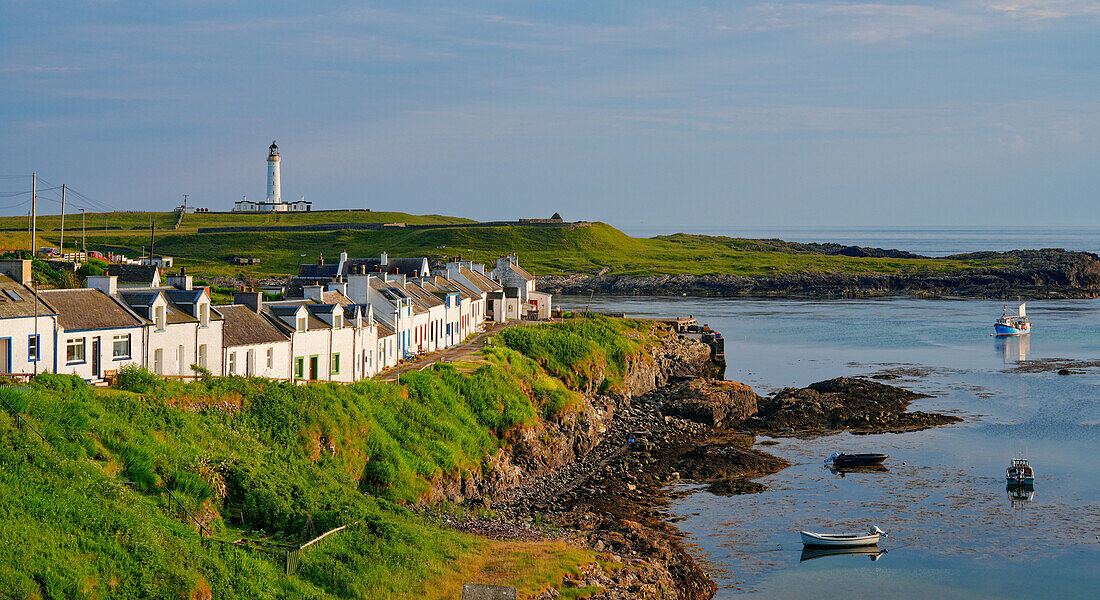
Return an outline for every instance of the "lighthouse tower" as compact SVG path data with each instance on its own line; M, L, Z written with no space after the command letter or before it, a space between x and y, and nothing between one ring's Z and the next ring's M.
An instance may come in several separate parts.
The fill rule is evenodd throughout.
M278 148L274 140L269 148L269 154L267 160L268 167L267 186L267 202L279 207L281 203L280 159Z

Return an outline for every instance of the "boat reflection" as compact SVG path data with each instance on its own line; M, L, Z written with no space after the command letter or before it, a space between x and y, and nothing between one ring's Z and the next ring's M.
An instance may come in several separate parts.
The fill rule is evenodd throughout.
M1022 508L1033 501L1035 492L1033 486L1007 486L1007 495L1012 508Z
M837 547L805 546L801 552L800 562L831 556L852 555L857 555L868 556L871 561L877 561L882 555L887 553L888 549L880 549L876 546L848 547Z
M844 467L825 466L832 474L842 477L849 473L864 473L887 472L888 470L884 465L870 465L866 466Z
M1002 356L1004 364L1012 364L1027 360L1030 348L1030 336L998 336L994 338L995 350Z

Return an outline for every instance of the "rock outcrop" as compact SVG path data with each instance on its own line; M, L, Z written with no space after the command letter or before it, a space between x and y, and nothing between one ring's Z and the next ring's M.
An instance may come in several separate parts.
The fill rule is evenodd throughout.
M675 385L667 394L661 410L664 415L676 416L717 428L727 428L738 424L757 413L758 397L748 385L732 381L701 379L692 379Z
M747 423L753 428L774 435L812 435L824 432L847 429L855 432L900 431L926 428L962 420L954 416L922 412L907 412L907 408L913 400L929 396L864 379L842 377L812 384L806 388L784 388L771 397L760 401L758 414Z

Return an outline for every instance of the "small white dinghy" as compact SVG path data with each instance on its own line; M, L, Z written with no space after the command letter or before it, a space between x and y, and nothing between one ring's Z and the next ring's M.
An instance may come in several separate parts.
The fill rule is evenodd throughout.
M828 534L805 531L799 531L804 545L812 546L852 547L877 545L881 537L889 534L873 525L867 533Z

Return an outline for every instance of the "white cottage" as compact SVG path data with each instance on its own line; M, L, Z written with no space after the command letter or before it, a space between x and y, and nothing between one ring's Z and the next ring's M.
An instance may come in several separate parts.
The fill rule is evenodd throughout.
M33 374L46 371L53 371L54 338L57 316L56 311L51 307L29 287L31 272L31 261L26 260L0 261L0 375L19 373Z

